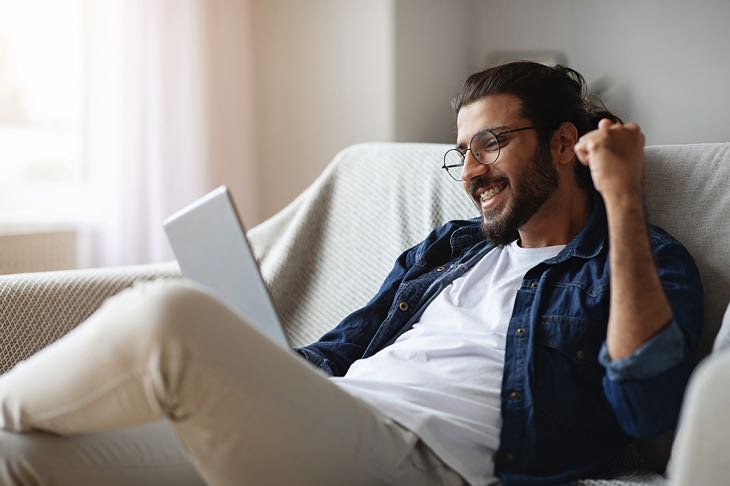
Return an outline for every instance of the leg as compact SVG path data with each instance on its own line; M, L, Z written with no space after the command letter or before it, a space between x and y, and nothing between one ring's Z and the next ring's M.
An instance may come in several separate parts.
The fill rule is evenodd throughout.
M282 350L244 323L220 303L192 284L156 284L139 286L110 301L86 323L0 379L0 426L15 430L42 430L68 435L122 427L167 418L202 476L211 484L347 484L368 483L426 484L448 478L458 483L459 477L442 465L415 436L331 383L325 376L297 356Z
M97 485L114 486L138 485L145 486L204 486L204 483L189 460L183 453L169 424L158 422L138 427L110 432L82 435L68 438L42 433L20 434L0 431L0 484L8 486L15 485L62 485L93 486Z

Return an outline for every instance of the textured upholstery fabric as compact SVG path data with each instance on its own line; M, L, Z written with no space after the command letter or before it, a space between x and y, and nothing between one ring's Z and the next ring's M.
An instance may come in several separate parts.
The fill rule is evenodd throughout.
M0 373L9 369L17 362L28 357L66 333L89 316L107 298L138 280L179 277L179 271L176 264L159 265L21 274L0 277Z
M580 486L663 486L667 484L667 480L661 476L651 471L632 471L634 472L623 473L615 478L609 479L594 479L582 480L577 483Z
M375 292L399 254L405 249L419 242L435 227L451 219L473 217L478 215L476 208L469 202L459 184L452 180L440 169L444 146L429 144L361 144L342 151L312 186L278 215L248 233L261 258L263 275L270 284L283 321L287 324L290 337L296 345L308 344L335 325L347 314L363 305Z
M702 278L705 294L705 326L700 346L703 355L711 351L714 338L718 332L726 308L730 299L730 143L647 147L646 152L646 192L650 221L664 228L685 245L696 260Z
M429 144L361 144L343 150L309 189L279 213L248 233L289 336L296 346L312 342L372 296L398 254L423 239L431 229L451 219L474 217L479 213L464 194L461 185L449 179L440 168L445 145ZM685 244L698 262L706 292L706 328L701 350L708 353L730 297L730 193L727 189L730 178L730 143L647 147L646 190L650 221L666 229ZM103 300L139 279L180 277L176 265L171 265L30 274L0 277L0 372L56 339L87 317ZM584 480L586 486L645 484L663 484L663 477L645 470L620 474L617 480ZM631 453L616 463L621 471L629 464L642 465Z

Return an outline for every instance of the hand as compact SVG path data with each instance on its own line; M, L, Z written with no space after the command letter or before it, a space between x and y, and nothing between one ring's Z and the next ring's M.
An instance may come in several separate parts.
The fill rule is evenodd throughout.
M617 195L624 195L628 194L641 195L642 190L644 136L638 125L632 123L624 125L604 118L599 123L598 128L582 136L573 148L580 162L589 167L595 187L605 198Z

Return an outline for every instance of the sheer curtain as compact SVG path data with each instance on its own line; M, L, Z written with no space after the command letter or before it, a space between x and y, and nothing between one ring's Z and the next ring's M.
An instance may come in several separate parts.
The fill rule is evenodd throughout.
M165 218L218 184L225 183L232 189L244 219L257 223L254 115L253 110L253 52L249 0L90 0L88 14L88 164L96 216L94 254L94 265L132 264L164 261L172 258L160 224Z

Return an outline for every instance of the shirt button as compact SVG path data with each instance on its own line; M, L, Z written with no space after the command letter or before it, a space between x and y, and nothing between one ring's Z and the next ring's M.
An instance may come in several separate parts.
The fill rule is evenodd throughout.
M407 302L403 301L399 303L398 307L401 311L405 311L408 310L409 306Z
M505 460L510 461L512 461L514 458L513 454L509 452L506 452L504 456Z
M585 354L584 351L580 350L578 350L575 354L577 359L582 360L585 358Z
M439 272L443 272L445 269L445 267L441 266L440 266L436 268L436 271Z
M537 287L537 284L534 282L533 281L530 285L530 289L531 288L533 289Z
M515 332L516 332L517 335L524 335L526 333L526 329L524 328L517 328Z
M520 393L516 391L511 391L509 394L509 398L513 400L515 400L519 398L520 397Z

